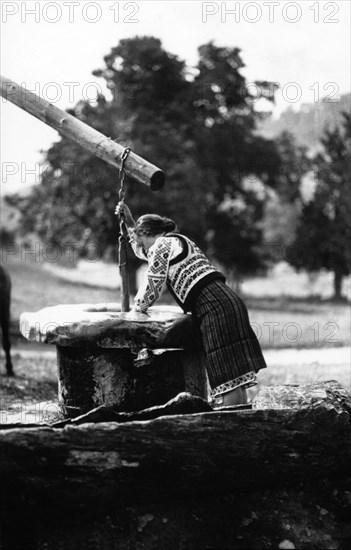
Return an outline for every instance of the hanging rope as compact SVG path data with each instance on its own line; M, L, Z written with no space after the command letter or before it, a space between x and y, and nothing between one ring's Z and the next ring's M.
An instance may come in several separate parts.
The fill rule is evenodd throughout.
M119 271L121 279L121 312L127 312L130 310L129 299L129 285L128 280L127 257L127 252L128 232L123 213L119 215L120 226L119 247ZM130 148L126 148L123 153L121 159L121 163L119 171L119 182L120 186L119 191L119 201L124 203L124 181L125 177L124 164L130 151Z

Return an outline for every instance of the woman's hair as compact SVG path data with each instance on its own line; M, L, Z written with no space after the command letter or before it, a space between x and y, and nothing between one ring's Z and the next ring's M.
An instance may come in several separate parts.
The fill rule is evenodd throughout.
M134 228L134 232L139 235L155 236L164 232L171 232L177 230L177 227L175 222L169 218L160 216L155 214L147 214L140 217L137 221Z

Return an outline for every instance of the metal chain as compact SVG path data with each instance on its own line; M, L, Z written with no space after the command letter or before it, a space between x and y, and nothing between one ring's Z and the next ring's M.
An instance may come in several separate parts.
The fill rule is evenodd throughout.
M131 149L127 147L124 151L121 158L121 165L119 171L119 181L120 185L119 194L119 201L124 201L124 181L125 177L124 164L129 154Z
M119 196L119 200L120 202L124 202L124 195L125 197L124 186L125 173L124 166L125 162L131 150L131 149L127 147L123 152L121 159L121 163L119 171L119 182L120 186L118 194ZM126 232L126 227L123 214L120 214L120 235L122 236L126 236L127 230Z

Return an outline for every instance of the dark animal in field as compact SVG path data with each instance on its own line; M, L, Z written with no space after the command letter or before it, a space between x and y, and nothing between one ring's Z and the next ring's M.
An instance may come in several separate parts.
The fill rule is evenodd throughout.
M2 345L5 352L6 362L6 369L7 375L12 376L14 375L10 351L11 349L11 345L9 336L10 314L11 283L11 280L9 275L2 265L0 265L0 323L2 335Z

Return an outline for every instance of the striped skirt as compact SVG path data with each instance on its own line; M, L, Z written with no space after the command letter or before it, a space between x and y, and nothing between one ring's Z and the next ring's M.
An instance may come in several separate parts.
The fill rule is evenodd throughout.
M254 385L256 381L256 373L266 365L258 340L250 324L247 309L241 298L221 280L215 280L202 289L193 306L192 313L198 319L202 343L206 358L206 366L210 384L212 389L211 396L215 397L238 387Z

